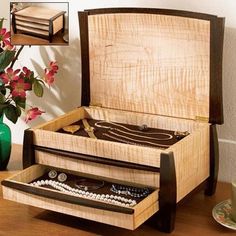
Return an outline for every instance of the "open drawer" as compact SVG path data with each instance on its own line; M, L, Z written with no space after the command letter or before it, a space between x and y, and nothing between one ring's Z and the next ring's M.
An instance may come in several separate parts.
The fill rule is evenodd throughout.
M124 206L120 204L105 201L74 194L57 190L49 186L38 186L31 184L34 182L49 179L48 174L52 168L42 165L33 165L17 174L3 181L2 180L3 192L3 197L6 199L37 207L91 220L116 226L133 230L136 228L158 211L158 189L148 188L150 192L148 194L145 198L141 199L134 198L137 204L133 206ZM71 172L67 170L66 173L69 178L65 183L69 183L71 186L71 178L92 178L103 182L108 190L110 185L115 184L118 186L131 186L131 184L126 182L108 178L104 178L100 179L94 176L82 173L75 172ZM132 187L137 188L146 188L145 186L137 185L132 183ZM55 169L58 173L62 172L65 173L65 171L61 169ZM108 195L119 196L115 193L109 192ZM88 192L95 192L98 190L85 190ZM118 195L124 197L124 195ZM98 193L94 195L99 195Z

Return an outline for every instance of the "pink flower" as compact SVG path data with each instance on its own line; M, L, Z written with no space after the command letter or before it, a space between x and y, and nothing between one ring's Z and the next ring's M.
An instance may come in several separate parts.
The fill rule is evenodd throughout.
M45 69L45 73L44 78L45 81L49 86L52 85L55 79L53 70L49 70Z
M4 42L3 43L3 47L4 46L8 47L6 48L10 50L14 48L13 47L10 42L10 38L11 34L10 36L10 31L6 32L6 28L2 28L1 30L0 28L0 41Z
M12 96L15 97L19 97L24 98L26 97L26 93L25 91L31 88L31 85L29 83L25 83L23 79L18 79L20 80L14 81L11 83L11 86L13 90L12 91Z
M6 71L6 73L3 73L0 77L5 85L6 84L9 82L13 81L17 81L19 78L19 76L17 75L20 71L20 69L18 69L14 71L13 70L12 68L8 68Z
M57 62L55 62L51 61L49 65L50 67L50 71L51 69L54 73L58 73L57 72L59 68L57 64Z
M10 44L10 31L6 32L6 28L2 28L1 30L0 28L0 40L4 42L4 44Z
M32 73L33 72L26 67L23 67L22 69L23 71L21 75L23 77L29 78Z
M35 107L33 108L32 108L26 112L26 116L25 120L26 124L27 122L32 120L36 118L42 114L42 113L46 113L45 112L40 110L36 107Z

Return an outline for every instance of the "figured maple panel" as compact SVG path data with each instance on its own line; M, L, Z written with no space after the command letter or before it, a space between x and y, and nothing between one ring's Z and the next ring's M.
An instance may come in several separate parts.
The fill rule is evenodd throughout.
M206 20L175 16L152 14L136 14L119 13L113 14L90 15L88 20L90 75L91 103L95 104L99 103L104 107L148 113L195 119L196 116L209 117L209 92L210 22Z
M173 145L168 149L174 153L175 161L176 178L177 188L177 203L182 199L197 186L209 177L210 172L210 158L209 160L210 154L210 128L206 126L202 127L195 131L190 135L186 137L179 142Z

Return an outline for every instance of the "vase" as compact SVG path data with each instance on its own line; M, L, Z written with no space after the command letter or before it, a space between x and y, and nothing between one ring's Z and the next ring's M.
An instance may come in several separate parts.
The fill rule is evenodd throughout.
M0 170L5 170L8 164L10 158L11 150L11 131L9 127L3 122L3 116L4 115L0 116Z

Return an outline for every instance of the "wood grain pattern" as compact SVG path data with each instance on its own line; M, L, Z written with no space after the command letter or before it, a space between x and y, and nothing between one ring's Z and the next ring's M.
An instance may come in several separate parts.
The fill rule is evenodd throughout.
M164 128L184 131L188 130L192 133L197 129L208 127L208 124L188 120L166 117L130 112L120 111L111 109L91 108L85 108L81 107L64 115L44 124L43 124L31 130L34 132L34 144L39 146L59 149L72 152L79 153L107 158L115 160L119 160L139 164L147 165L156 167L160 167L160 154L163 150L156 148L141 147L139 146L101 140L97 140L65 134L53 132L80 119L89 118L111 120L117 122L127 123L136 125L145 124L150 125L150 127L159 128Z
M18 190L23 192L26 194L31 194L49 199L57 200L60 201L77 205L89 207L103 210L121 213L128 214L134 214L134 209L133 209L129 207L124 207L98 201L97 200L93 201L86 199L87 198L78 197L65 193L56 191L51 189L47 189L38 187L34 187L24 183L6 180L2 181L2 186L10 188L14 190Z
M148 165L156 167L160 167L160 157L161 149L145 147L138 146L120 143L101 140L90 139L85 137L79 137L67 134L59 133L43 130L34 130L34 144L39 146L43 146L56 149L59 148L63 150L101 157L115 160L119 160L139 164Z
M198 116L209 118L209 74L210 36L210 22L207 20L203 20L184 17L150 14L124 14L120 13L114 14L90 15L88 19L89 43L90 79L91 101L92 104L100 104L104 107L170 116L194 119Z
M47 30L47 32L49 28L48 25L38 24L31 22L24 21L18 20L16 20L16 24L19 25L29 27L37 28L43 30Z
M75 216L81 218L88 219L107 224L111 224L117 226L129 229L133 229L133 216L128 214L116 213L109 211L105 211L93 208L90 208L59 201L42 197L36 195L23 193L22 191L12 189L7 187L3 187L3 192L4 198L13 201L18 202L32 206L38 207L49 210Z
M15 202L6 200L2 198L2 187L0 187L0 215L2 216L0 222L0 231L2 235L12 235L23 236L27 235L42 236L42 235L49 236L55 235L68 236L93 236L102 235L125 236L138 236L142 235L155 236L166 236L166 233L159 232L147 223L142 224L139 228L132 232L118 227L114 227L94 221L86 220L79 218L50 211L36 207L33 207ZM212 217L212 210L215 205L224 200L229 198L230 196L231 185L229 184L218 182L215 197L203 197L203 192L201 191L195 194L185 202L178 206L176 217L175 231L172 232L171 236L185 236L189 234L193 236L206 235L211 235L218 236L227 235L232 236L234 232L218 224ZM13 144L11 157L7 170L0 172L0 180L5 179L22 170L22 161L21 156L22 146Z
M64 31L64 17L65 11L60 11L52 9L32 6L30 6L18 11L13 13L14 17L12 18L12 22L14 33L17 33L17 30L25 34L28 34L48 39L50 43L52 42L52 38L57 32L61 30Z
M42 35L47 36L49 35L49 31L46 31L32 28L28 27L20 26L22 25L17 25L16 28L17 26L17 30L19 30L29 33L39 34Z
M208 125L202 128L195 131L190 135L186 137L176 144L172 145L168 150L173 151L175 159L176 176L177 190L177 203L179 201L196 187L209 177L210 173L209 172L210 166L209 168L210 162L210 129Z
M149 186L155 187L159 187L159 178L160 176L158 172L154 172L138 170L113 166L106 165L102 164L98 164L94 162L83 161L69 158L63 156L46 153L44 152L36 151L35 154L36 155L35 159L36 163L50 166L59 168L63 168L68 170L91 174L96 175L100 177L105 177L127 181L133 183L137 183Z
M36 19L49 20L55 15L56 15L63 12L58 10L47 8L34 6L30 6L30 7L25 8L16 12L15 11L15 15L19 16L28 17L32 17Z
M60 129L65 126L69 125L82 118L86 117L84 108L82 107L78 108L77 108L65 114L53 119L52 120L39 125L34 127L33 130L41 129L51 131L55 131Z
M15 20L19 20L27 22L31 22L33 23L45 25L49 25L49 21L48 20L38 19L31 17L20 16L15 14L13 14L15 18Z
M62 15L60 16L53 21L53 34L55 34L60 30L63 28L63 17L65 16Z
M205 123L195 120L182 119L174 117L169 117L143 113L126 111L113 109L102 108L100 107L91 106L89 107L84 107L85 110L88 117L88 118L104 120L135 125L140 125L145 124L149 126L150 127L163 129L170 130L187 131L191 132L201 127L206 125Z
M120 161L114 160L107 158L98 157L96 156L86 155L78 153L70 152L58 149L52 149L47 147L35 146L33 147L35 151L40 151L46 153L68 158L95 163L99 164L103 164L118 167L127 168L131 169L147 171L156 172L160 172L160 168L156 167L152 167L147 165L143 165L132 163L128 163L124 161Z
M73 215L79 217L117 226L129 229L134 229L140 225L152 215L158 211L158 190L156 190L147 197L140 202L133 208L134 212L133 214L129 214L107 210L95 208L78 204L73 204L70 202L62 201L63 197L59 200L42 196L36 194L38 187L31 187L25 182L29 182L38 177L48 168L40 165L35 165L26 169L22 172L18 173L4 181L3 190L3 194L4 198L21 203L39 207L41 208L59 212L66 214ZM61 193L57 193L57 191L48 189L49 190L43 190L49 193L55 192L58 195L62 195L61 197L68 195L68 200L76 197L67 194ZM36 189L32 193L24 192L24 185L26 188L32 188ZM12 186L16 185L15 190L13 187L9 188L12 182ZM94 202L91 199L90 202ZM19 184L19 188L17 187Z
M89 139L85 137L81 137L65 134L53 132L78 120L87 117L89 117L89 113L81 107L51 121L44 124L38 126L32 130L34 133L34 144L40 146L58 149L59 148L63 150L101 157L108 158L116 160L121 160L135 163L140 164L151 165L149 166L159 167L160 163L159 157L161 150L157 149L124 144L114 142L110 142L102 140L97 140Z

